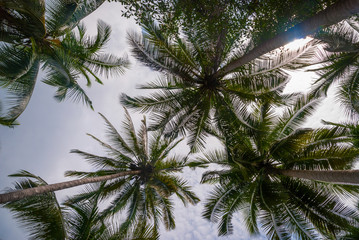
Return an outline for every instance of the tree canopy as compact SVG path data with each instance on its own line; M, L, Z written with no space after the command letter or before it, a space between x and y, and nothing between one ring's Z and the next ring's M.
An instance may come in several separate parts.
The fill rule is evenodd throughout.
M197 204L200 200L182 174L182 169L216 166L202 175L202 183L216 184L205 201L202 217L218 224L218 236L228 235L235 231L232 222L234 214L240 213L250 234L265 234L268 239L353 239L359 232L359 212L356 206L359 192L359 171L356 166L359 155L358 142L358 61L359 21L355 14L359 13L359 0L289 0L201 0L197 1L181 0L116 0L124 6L122 13L124 17L134 17L141 28L141 32L129 32L127 36L133 58L159 75L155 81L144 79L139 87L149 92L147 96L132 96L127 92L120 94L120 101L124 106L124 121L120 131L101 114L106 124L108 141L88 135L104 148L104 154L88 150L71 150L91 164L93 169L87 171L69 170L65 174L79 179L49 185L41 178L24 170L10 176L23 178L12 190L0 195L0 200L29 231L30 237L40 239L159 239L161 222L166 230L175 229L174 202ZM101 20L97 20L97 36L90 37L82 20L102 5L103 0L32 0L0 1L0 84L13 98L0 100L0 124L13 127L29 102L40 72L44 73L43 82L58 89L54 97L60 101L69 98L82 102L92 108L92 102L78 82L83 79L89 87L94 80L102 85L101 76L118 75L128 66L128 60L102 51L110 39L111 27ZM323 127L302 127L336 82L339 87L337 100L345 107L348 120L342 123L323 121ZM288 70L314 71L319 75L308 94L283 92L291 76ZM91 183L85 190L70 197L61 205L57 200L54 191ZM137 131L127 108L147 113ZM313 39L296 49L284 46L293 39L309 36ZM221 142L216 151L209 151L208 136L212 136ZM180 148L180 141L187 140L188 152ZM114 225L112 220L123 217L123 221ZM170 155L176 149L184 155Z

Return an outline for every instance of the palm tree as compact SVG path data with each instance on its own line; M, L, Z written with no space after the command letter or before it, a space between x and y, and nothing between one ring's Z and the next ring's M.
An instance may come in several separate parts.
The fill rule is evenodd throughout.
M41 194L46 193L57 191L82 185L91 183L95 183L114 179L129 175L139 174L141 172L138 170L132 171L120 172L115 174L96 177L79 179L75 180L51 184L44 186L40 186L33 188L25 189L17 191L11 191L7 193L0 194L0 204L20 200L29 197Z
M214 222L219 221L219 235L226 235L233 231L231 220L234 213L240 211L245 221L248 231L253 234L258 233L260 228L264 231L269 239L318 239L322 237L326 239L336 239L343 231L348 232L359 224L359 212L350 207L343 199L353 199L359 194L359 188L352 184L359 185L359 170L349 170L357 160L359 150L352 146L348 128L338 127L313 129L300 127L321 100L300 96L292 107L287 107L280 116L268 103L257 104L254 108L250 119L257 130L239 129L234 132L230 125L231 119L222 122L223 139L225 146L225 150L207 154L202 158L192 161L189 165L193 167L203 167L209 164L218 164L224 167L219 170L208 171L202 175L202 183L218 183L206 202L203 217ZM348 173L357 178L346 182Z
M92 78L102 84L97 74L105 75L121 73L127 64L127 60L110 54L100 53L109 39L111 31L110 26L99 20L97 28L98 34L94 37L85 36L86 30L84 26L79 24L80 20L98 8L105 1L99 0L87 1L83 0L61 1L54 1L45 6L45 1L39 0L18 0L14 1L0 0L0 82L0 86L7 89L11 97L9 103L10 105L5 119L11 123L24 111L32 95L40 67L47 72L42 82L58 88L54 98L61 101L67 97L78 101L82 101L92 108L92 102L78 83L79 76L85 77L90 87Z
M101 170L94 172L89 172L67 171L67 176L98 177L105 175L114 174L118 172L139 171L139 173L122 178L118 178L111 182L105 182L101 189L84 193L77 196L73 197L72 202L76 202L99 195L102 200L114 195L114 198L109 206L101 214L103 218L112 216L118 212L127 211L126 220L120 225L120 235L125 234L129 231L133 230L138 223L153 225L154 229L158 231L160 219L163 222L167 230L174 229L175 225L173 213L173 203L169 196L175 195L186 205L187 203L196 204L199 200L184 180L172 173L181 171L186 165L186 158L181 158L174 156L169 156L170 151L182 140L163 139L162 131L156 132L149 136L145 118L143 119L140 131L136 134L131 118L126 109L126 120L124 124L126 130L126 134L124 138L120 135L109 121L104 117L108 127L108 133L112 146L90 135L97 141L109 152L109 157L102 157L78 150L71 151L77 153L84 157L93 165L101 168Z
M101 240L106 240L117 239L115 226L107 224L99 219L98 197L91 200L75 204L70 204L60 205L54 193L52 192L35 196L4 204L4 207L10 210L14 216L22 225L27 231L30 239L36 239L43 240L47 239L58 240L63 240L67 239L76 240L84 239ZM23 179L15 183L15 190L27 189L42 186L48 185L43 179L26 171L21 171L10 176L15 177L20 177ZM128 239L139 239L137 238L152 240L158 239L158 236L151 234L151 228L147 226L143 226L147 230L140 232L134 232L128 235Z
M219 77L215 76L222 66L245 54L251 43L238 45L242 41L238 39L239 33L226 28L216 32L211 28L193 29L183 32L183 38L177 37L171 38L152 22L148 21L143 24L143 35L129 34L129 40L136 58L149 67L165 74L159 80L139 87L143 89L158 90L147 97L130 97L125 94L121 96L121 101L126 107L138 109L144 112L151 112L155 123L151 126L151 130L165 127L165 135L175 137L179 134L183 135L188 132L189 143L193 151L204 146L204 139L212 125L218 119L231 116L239 127L245 124L246 113L245 106L251 102L265 99L279 102L287 100L286 96L279 96L289 79L287 74L279 68L290 67L289 61L298 63L310 55L307 46L295 51L285 51L271 58L265 56L237 69L231 74ZM296 59L299 55L302 59Z
M65 229L65 221L59 204L54 193L47 193L40 195L34 196L17 201L4 204L3 207L8 208L13 214L16 219L19 220L28 233L30 239L65 239L67 235ZM15 185L14 190L19 190L32 188L48 184L43 179L26 171L21 171L10 176L15 177L19 177L23 179L13 184Z
M52 192L58 190L89 183L102 182L103 187L86 193L73 198L72 202L77 202L84 199L92 198L97 195L102 199L114 195L115 197L110 206L103 211L102 216L109 216L128 207L127 218L125 222L121 224L119 231L122 235L126 235L130 230L134 230L134 224L140 222L147 226L149 221L157 232L160 218L168 229L173 229L175 225L173 213L173 203L170 198L174 193L185 204L189 203L194 204L199 201L185 181L172 173L179 172L184 167L186 159L168 155L171 151L181 140L164 140L161 132L156 132L149 137L145 119L142 121L141 130L136 134L131 117L125 109L126 114L125 129L125 138L123 138L108 120L101 114L107 124L110 141L112 145L106 143L91 135L90 136L101 144L109 153L108 158L77 150L71 152L82 155L92 164L100 169L94 172L84 172L70 171L65 174L69 176L80 176L84 178L67 182L42 186L6 193L0 195L0 203L18 200L39 194Z
M235 70L244 65L263 55L272 51L294 40L299 38L303 38L308 35L316 32L322 29L331 25L339 22L344 19L348 18L355 14L359 12L359 0L341 0L343 1L338 1L324 10L319 12L311 17L296 25L284 32L278 34L272 38L261 43L256 46L248 52L248 53L229 62L218 71L215 75L215 77L220 77L235 71Z
M354 117L359 113L358 98L359 87L358 76L359 70L357 66L358 55L359 49L357 45L359 41L359 22L357 18L351 18L336 25L326 30L319 32L315 37L325 46L318 53L313 64L321 64L320 66L310 70L319 73L320 77L316 81L312 93L316 95L326 94L329 88L334 83L338 83L339 90L337 95L341 103L345 108L349 117Z

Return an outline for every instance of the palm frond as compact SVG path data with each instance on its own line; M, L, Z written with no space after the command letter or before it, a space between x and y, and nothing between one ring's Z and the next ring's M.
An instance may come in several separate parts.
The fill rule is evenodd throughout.
M298 97L297 101L293 107L292 108L288 108L284 113L278 120L279 122L278 126L279 128L275 131L274 131L279 137L283 137L289 134L300 126L307 118L309 116L313 113L315 109L319 104L321 100L322 99L319 99L303 95L304 96Z
M97 9L105 0L79 0L81 1L73 0L67 1L57 0L53 0L47 4L46 15L46 27L50 35L55 37L60 36L67 32L71 31L82 19Z
M133 122L131 117L127 109L125 108L124 107L125 115L125 120L123 121L123 125L126 130L125 133L126 137L125 141L126 140L129 146L136 154L137 155L143 157L143 153L139 144L139 140L137 137Z
M263 211L260 216L260 221L262 228L270 239L290 239L291 235L287 228L285 228L285 221L283 217L282 211L277 208L276 204L273 204L273 202L277 202L279 201L277 192L274 190L273 186L269 185L268 183L264 181L260 183L259 188L260 204L262 205ZM272 199L275 195L278 199Z
M190 168L201 167L205 168L210 164L217 164L222 165L220 164L226 165L228 164L227 159L227 155L225 151L222 151L218 150L216 151L208 152L204 153L204 157L199 157L194 160L190 160L187 164Z
M0 40L10 43L18 43L22 44L23 40L28 39L32 37L39 38L43 37L46 33L45 24L45 2L36 0L31 0L27 1L21 0L16 0L12 1L1 1L1 19L2 23L0 27Z
M116 159L100 156L78 150L74 149L76 150L71 150L71 153L75 153L80 155L86 159L92 165L97 168L102 168L100 169L107 168L121 168L121 167L125 169L128 164L130 163L129 158L130 160L129 156L124 158L121 154L121 161L120 159Z
M102 236L106 229L106 228L103 222L99 221L98 217L99 213L98 202L97 204L97 199L93 199L92 201L86 202L67 204L67 207L69 207L71 212L67 220L68 226L69 224L68 233L70 239L77 239L81 238L86 239L98 239Z
M181 47L179 49L176 44L171 44L168 40L168 36L164 36L160 29L152 22L148 21L143 25L144 31L143 37L135 33L129 34L128 39L133 48L132 51L138 59L146 65L155 70L168 72L177 75L186 80L191 81L193 75L195 76L199 74L195 68L190 52L182 41L176 41L181 43Z
M306 217L315 227L319 231L326 236L334 235L338 233L342 230L348 230L358 216L358 213L348 206L339 200L339 198L329 192L325 188L321 190L314 190L308 185L300 181L286 181L285 183L287 188L290 192L290 202L296 205L300 211L304 213ZM313 204L305 204L310 202Z
M100 113L99 113L101 117L105 120L107 128L107 135L110 140L111 144L115 146L120 150L124 151L126 153L131 155L135 155L134 150L130 148L123 138L122 138L120 134L116 129L106 117Z
M6 116L3 117L5 121L11 124L21 115L26 108L29 102L33 92L35 85L40 65L40 60L35 58L27 70L26 68L26 72L12 80L8 83L7 88L10 93L8 104L11 107L7 111Z
M14 216L28 232L31 239L66 239L66 228L60 206L54 193L47 193L4 204L4 207L9 209L13 214ZM17 173L9 176L14 177L25 178L15 183L15 190L26 189L48 184L43 179L26 171L21 171Z
M55 59L48 58L45 63L43 67L47 69L47 74L43 80L43 82L47 84L58 88L54 97L57 101L62 101L66 98L71 98L75 101L81 101L88 106L93 109L92 102L89 98L85 92L80 86L77 81L78 75L74 72L69 69L66 60L62 61L59 61ZM64 54L62 57L67 58Z

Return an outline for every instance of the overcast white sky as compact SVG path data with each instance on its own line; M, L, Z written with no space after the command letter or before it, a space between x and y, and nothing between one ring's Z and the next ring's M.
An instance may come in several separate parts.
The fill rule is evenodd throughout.
M104 85L93 83L92 87L86 90L94 104L95 112L81 104L68 101L58 103L53 98L56 89L46 85L38 80L33 96L28 107L19 119L21 125L13 129L0 126L0 191L12 185L13 180L6 176L22 169L29 171L44 178L48 183L70 180L62 175L67 170L90 170L90 166L80 157L68 152L75 148L98 154L103 152L100 146L85 134L90 133L104 140L105 125L97 112L102 112L119 130L123 119L123 110L119 102L119 96L122 91L131 96L145 94L144 90L136 90L135 85L154 80L158 75L131 58L131 69L119 77L103 80ZM169 232L161 231L161 239L186 240L218 239L216 226L206 221L201 218L202 204L185 208L176 200L175 216L176 220L176 230ZM106 3L95 12L84 20L90 33L95 34L97 20L101 19L112 26L112 33L110 42L106 51L119 55L130 54L126 40L126 30L141 30L133 21L121 17L120 10L122 6L118 3ZM17 240L26 239L26 233L12 218L7 210L0 208L0 240ZM345 119L339 107L329 99L324 101L321 107L308 123L308 126L318 126L321 119L337 122ZM189 182L198 196L203 200L211 187L207 185L199 185L202 170L185 170L183 175ZM288 85L287 91L307 90L312 74L305 74L295 74L292 80ZM222 239L258 239L254 236L249 237L237 213L234 217L234 234ZM60 200L80 189L82 187L69 190L64 190L56 193ZM183 144L175 152L183 152L188 150ZM138 114L133 116L134 121L138 123L142 117ZM259 235L258 240L263 238Z

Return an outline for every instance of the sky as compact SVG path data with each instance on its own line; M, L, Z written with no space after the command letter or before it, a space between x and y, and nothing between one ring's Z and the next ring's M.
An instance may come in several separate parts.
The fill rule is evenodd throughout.
M124 111L119 102L120 93L125 93L130 96L134 96L146 94L145 90L136 90L136 85L155 80L159 75L135 60L130 54L129 47L126 41L126 31L142 31L133 20L121 17L121 5L117 3L105 3L84 20L90 34L96 34L96 23L99 18L112 26L112 36L105 51L121 56L127 55L131 62L131 67L122 76L103 79L104 85L100 85L94 82L91 88L85 88L94 105L94 112L80 103L75 103L69 100L59 103L53 98L56 89L41 82L41 73L31 100L26 110L18 120L21 125L11 129L0 125L0 191L12 186L15 179L10 179L8 175L23 169L40 176L49 183L53 183L71 180L63 175L66 170L88 171L92 168L79 156L69 153L71 149L78 149L100 155L104 151L96 142L85 134L90 133L105 141L105 125L98 112L104 114L117 129L121 128L121 123L124 119ZM217 226L201 218L201 214L203 201L196 206L183 207L179 200L175 200L176 204L175 209L176 229L169 232L161 231L161 239L176 240L218 239L216 230ZM325 99L315 115L308 120L306 126L319 127L321 119L335 122L339 122L345 119L341 107L333 102L334 94L331 89L328 99ZM12 217L8 210L0 208L0 240L16 240L27 239L26 233ZM212 186L199 184L203 170L195 170L185 169L182 175L193 187L193 191L204 201ZM313 73L292 73L293 76L285 91L289 92L298 91L308 91ZM264 239L263 236L249 236L239 214L235 214L233 219L234 231L233 235L220 238L229 240ZM63 190L56 193L60 201L83 187L78 187L67 190ZM134 122L138 124L142 118L141 114L131 112ZM179 153L188 151L188 147L183 143L175 151ZM214 140L208 140L208 145L219 147ZM86 86L84 80L82 86Z

